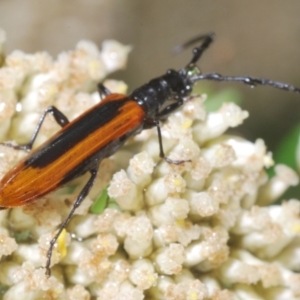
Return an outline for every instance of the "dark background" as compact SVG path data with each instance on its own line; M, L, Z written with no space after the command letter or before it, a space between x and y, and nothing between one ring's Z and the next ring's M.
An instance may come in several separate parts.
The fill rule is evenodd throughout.
M165 72L169 68L179 68L185 65L191 56L190 50L176 56L171 55L170 48L198 34L214 31L217 35L216 40L211 48L204 56L199 64L204 73L216 71L225 75L252 75L287 82L300 86L300 0L279 1L254 0L250 1L236 0L225 1L221 0L153 0L149 1L133 0L0 0L0 25L7 33L7 54L15 49L31 52L45 50L54 55L64 50L73 49L76 42L82 39L91 39L100 46L103 39L113 38L134 47L131 53L127 70L120 72L114 76L127 82L130 90ZM250 116L241 129L243 134L253 140L259 137L264 137L271 151L291 126L300 120L300 95L280 91L266 87L252 89L236 84L223 84L214 85L217 90L232 86L241 91L243 98L243 108L250 112Z

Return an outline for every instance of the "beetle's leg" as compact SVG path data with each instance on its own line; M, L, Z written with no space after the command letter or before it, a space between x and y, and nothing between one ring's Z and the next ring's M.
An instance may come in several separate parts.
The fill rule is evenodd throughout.
M43 122L47 114L50 113L54 116L56 122L62 127L63 127L70 122L69 121L65 115L55 107L53 106L49 106L42 114L33 134L30 140L27 144L21 145L15 145L11 143L7 142L1 143L1 145L4 145L19 150L23 150L29 152L32 148L34 142L39 132Z
M164 149L163 151L162 137L161 132L160 123L158 119L152 119L146 121L150 124L151 121L152 125L154 125L156 126L158 134L159 146L159 156L165 160L166 162L178 165L187 162L191 162L191 160L173 160L165 156Z
M60 235L63 230L67 225L71 219L75 211L80 205L84 199L88 194L94 184L98 171L98 164L97 167L90 170L91 176L88 181L79 194L73 205L73 206L67 217L61 225L53 239L50 241L50 245L47 254L47 260L45 268L46 268L46 275L49 276L51 275L50 264L51 266L51 259L54 246L56 243Z
M222 81L241 82L250 86L253 87L257 85L266 85L283 90L289 91L291 92L300 93L300 89L292 85L291 85L285 83L274 81L266 79L247 76L223 76L217 73L212 73L208 74L202 74L195 76L191 78L191 81L194 82L202 80Z
M106 96L112 93L101 83L100 83L96 86L98 87L98 91L100 95L101 100L102 99Z
M182 97L178 97L176 98L176 102L172 103L166 107L160 112L157 115L159 120L161 121L165 121L171 113L172 113L182 106L184 102L187 102L199 96L197 95L190 95L184 99ZM153 127L153 124L152 125Z
M163 121L163 120L167 119L169 115L175 111L180 107L183 105L184 100L181 98L180 98L175 101L177 102L172 103L166 107L160 112L158 114L158 119Z

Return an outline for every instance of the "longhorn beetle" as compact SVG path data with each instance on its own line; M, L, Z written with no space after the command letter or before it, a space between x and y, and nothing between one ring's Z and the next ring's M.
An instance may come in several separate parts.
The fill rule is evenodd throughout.
M76 209L82 202L89 192L95 181L100 163L103 159L115 153L126 141L130 137L146 129L153 127L157 127L160 157L169 163L180 164L185 161L173 160L165 156L163 148L160 121L164 121L169 115L183 105L190 95L194 84L199 81L203 80L241 82L250 86L265 85L292 92L300 93L300 89L288 84L260 78L245 76L240 77L224 76L217 73L202 74L196 65L203 53L210 45L214 38L214 33L209 33L195 38L180 46L179 50L196 43L200 43L193 51L192 59L186 66L178 71L171 69L163 75L136 89L129 95L110 93L102 84L98 85L100 94L105 96L103 100L70 122L65 115L53 106L48 107L42 115L29 143L24 145L15 145L8 143L3 144L10 147L30 151L45 118L48 113L52 114L57 122L62 128L53 136L32 152L20 162L3 177L0 183L0 209L4 209L26 205L66 184L73 179L87 172L91 175L89 179L77 197L67 217L61 225L51 242L47 253L46 274L51 275L50 267L53 248L59 236L70 220Z

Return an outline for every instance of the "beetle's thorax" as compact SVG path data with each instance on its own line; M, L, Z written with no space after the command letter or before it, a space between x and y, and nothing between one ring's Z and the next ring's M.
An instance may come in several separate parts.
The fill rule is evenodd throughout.
M139 103L144 108L147 113L147 116L150 117L157 115L166 102L171 100L175 100L181 99L187 96L191 93L192 83L186 75L184 70L176 71L171 69L167 71L165 75L158 77L152 80L148 83L133 91L129 98L133 99Z

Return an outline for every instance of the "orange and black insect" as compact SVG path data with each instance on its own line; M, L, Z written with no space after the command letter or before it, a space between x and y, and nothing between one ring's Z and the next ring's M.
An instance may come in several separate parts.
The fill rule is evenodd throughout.
M202 74L196 66L197 62L213 40L215 34L206 34L198 37L181 46L182 49L197 42L201 44L193 50L193 57L186 67L178 71L171 69L167 71L165 75L153 79L148 83L133 91L130 95L112 94L100 83L99 90L100 94L105 96L102 101L69 123L65 115L52 106L45 110L29 143L25 145L16 146L8 143L3 144L14 148L30 151L42 124L47 114L51 113L62 129L39 147L33 151L4 176L0 183L0 209L6 209L25 205L53 191L86 172L90 172L91 176L75 201L69 214L50 243L47 257L46 274L50 275L51 255L55 244L59 236L70 220L76 209L87 195L94 183L100 162L105 158L115 153L124 143L130 137L148 128L156 127L158 132L160 157L170 163L179 164L184 161L174 161L166 157L163 150L160 122L165 120L169 115L176 110L189 98L194 84L202 80L225 81L235 81L244 83L251 86L260 85L266 85L285 90L300 93L300 89L288 84L254 77L235 77L223 76L216 73Z

